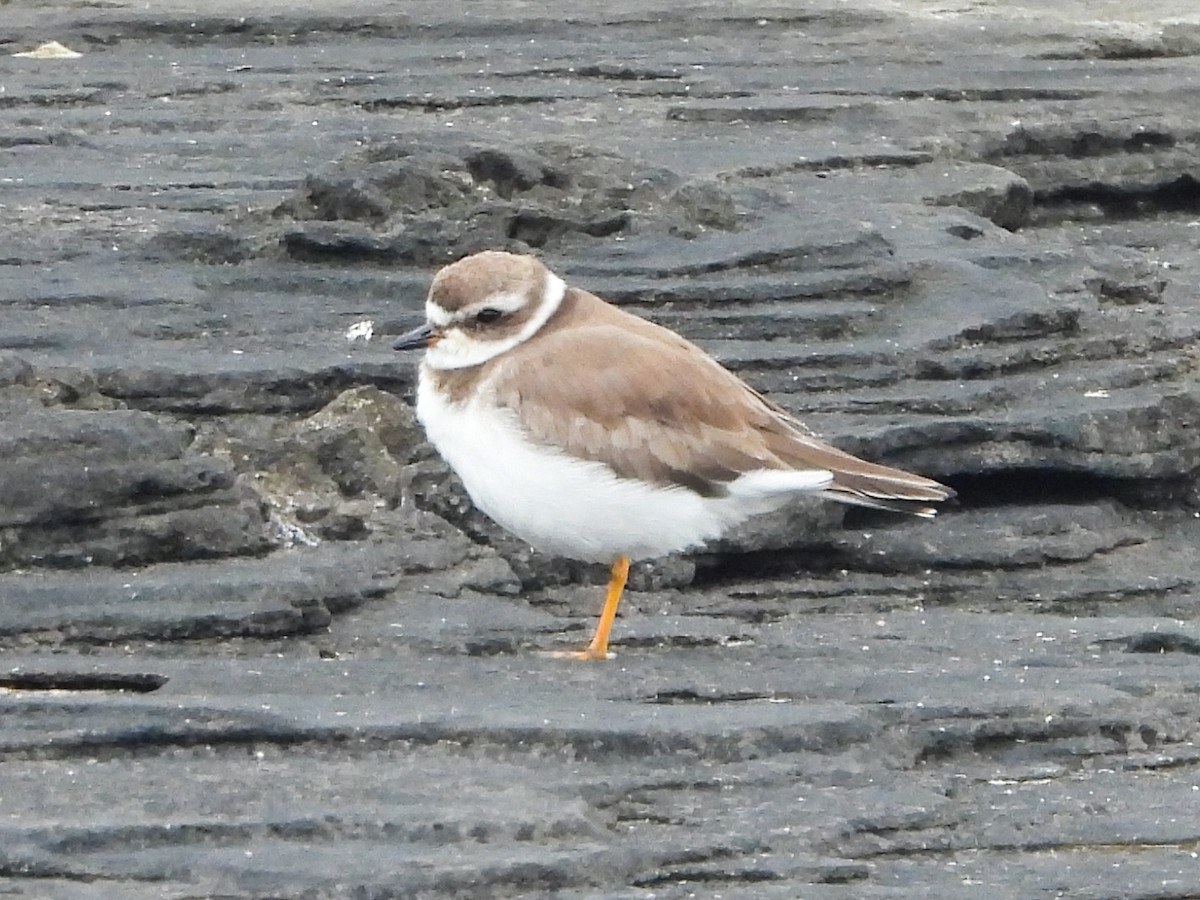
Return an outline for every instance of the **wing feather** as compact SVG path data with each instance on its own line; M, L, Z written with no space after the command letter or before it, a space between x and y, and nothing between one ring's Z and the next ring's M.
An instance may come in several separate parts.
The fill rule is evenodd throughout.
M558 331L523 347L520 370L508 365L496 374L491 386L499 403L513 411L534 440L580 457L603 463L621 477L643 479L656 484L685 487L707 496L722 496L727 484L746 472L762 469L791 468L768 446L767 433L774 414L737 379L700 350L667 330L648 336L610 323Z
M826 471L833 474L832 484L819 492L828 499L931 516L929 504L951 497L954 491L930 479L859 459L814 437L803 425L764 398L698 348L677 335L639 318L635 328L620 322L582 323L541 336L522 349L520 369L511 364L499 368L490 384L498 403L512 410L535 441L608 466L618 476L689 489L704 496L723 496L732 482L748 473L768 470Z

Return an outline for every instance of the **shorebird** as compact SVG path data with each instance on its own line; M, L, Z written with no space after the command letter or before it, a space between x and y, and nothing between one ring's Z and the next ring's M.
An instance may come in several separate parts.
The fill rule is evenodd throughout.
M612 566L606 599L594 636L585 650L555 654L585 659L607 659L610 634L632 560L653 558L701 545L754 515L775 509L797 494L810 494L844 503L933 517L933 504L953 496L953 490L927 478L859 459L824 442L685 338L566 283L533 256L486 250L444 267L434 277L425 305L426 323L395 340L395 350L426 349L418 372L417 415L433 445L460 478L475 505L506 529L541 551Z

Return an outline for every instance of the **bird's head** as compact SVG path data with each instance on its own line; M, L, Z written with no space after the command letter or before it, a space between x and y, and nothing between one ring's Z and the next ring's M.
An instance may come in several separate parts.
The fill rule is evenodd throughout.
M426 322L397 339L392 348L399 350L426 348L425 363L434 369L453 369L477 366L516 347L537 332L559 306L566 291L565 283L534 257L498 251L485 251L467 257L441 269L434 278L425 304Z

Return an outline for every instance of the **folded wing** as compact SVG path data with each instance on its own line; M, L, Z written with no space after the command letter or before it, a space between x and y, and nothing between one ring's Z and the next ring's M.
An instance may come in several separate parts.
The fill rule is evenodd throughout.
M519 370L510 364L498 368L489 383L500 405L511 409L534 441L610 467L619 477L639 479L715 497L746 488L783 493L808 491L842 502L929 516L935 511L927 504L952 497L953 491L935 481L858 459L810 435L800 423L772 405L702 351L679 336L639 319L636 329L608 323L559 330L528 342Z

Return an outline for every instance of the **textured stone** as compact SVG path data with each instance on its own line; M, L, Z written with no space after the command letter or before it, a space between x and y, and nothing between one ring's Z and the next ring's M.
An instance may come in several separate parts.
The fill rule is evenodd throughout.
M1182 1L942 4L856 0L795 5L643 2L574 5L349 1L256 7L164 1L143 6L4 5L0 43L14 53L54 38L84 54L79 60L10 59L1 96L0 405L0 805L2 889L15 897L462 896L864 898L999 896L1191 896L1195 891L1196 604L1200 537L1196 394L1197 14ZM695 554L636 566L608 666L578 666L539 655L587 639L606 572L540 556L481 517L421 437L410 408L414 360L391 352L388 339L416 323L434 265L482 245L535 250L572 281L696 339L768 396L847 449L952 482L960 498L931 523L799 503Z
M257 496L238 483L230 465L209 456L188 453L192 429L142 412L51 409L33 405L11 410L0 446L5 463L0 473L0 566L44 565L54 567L133 565L165 561L263 553L269 546L266 524Z

